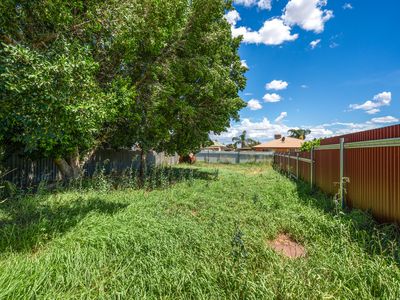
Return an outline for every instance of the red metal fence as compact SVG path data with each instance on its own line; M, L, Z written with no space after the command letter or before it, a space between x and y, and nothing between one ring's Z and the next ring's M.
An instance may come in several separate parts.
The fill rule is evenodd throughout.
M322 140L321 145L310 152L294 153L275 153L274 162L279 169L289 172L292 176L308 182L329 194L341 193L347 206L371 211L377 220L400 223L400 124L388 127L329 138ZM349 182L344 183L348 177Z

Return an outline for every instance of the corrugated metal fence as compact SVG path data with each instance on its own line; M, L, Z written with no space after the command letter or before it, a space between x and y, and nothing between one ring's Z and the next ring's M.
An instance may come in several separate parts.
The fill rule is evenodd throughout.
M274 157L274 163L277 168L288 172L293 177L302 179L319 188L325 192L333 195L338 193L344 204L352 208L357 208L370 211L379 220L400 223L400 124L388 127L329 138L322 140L321 145L310 152L294 153L276 153Z
M229 163L236 164L240 163L259 162L265 162L272 161L273 157L273 152L266 152L244 151L211 151L205 150L196 154L197 161L203 161L209 163Z
M4 165L7 172L4 179L13 183L22 188L37 184L43 181L51 182L61 179L61 175L52 159L48 158L42 158L37 160L33 160L14 154L6 160ZM101 149L96 151L84 165L83 169L85 176L92 176L97 169L102 168L106 174L113 172L121 172L130 168L137 169L140 164L140 151L124 150ZM177 155L171 156L161 153L156 153L152 151L147 154L146 161L148 167L164 165L172 165L177 164L179 159Z

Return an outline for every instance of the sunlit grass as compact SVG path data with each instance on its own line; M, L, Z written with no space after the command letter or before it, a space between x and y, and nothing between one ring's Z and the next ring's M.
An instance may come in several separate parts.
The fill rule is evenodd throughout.
M212 175L189 178L168 188L149 191L129 189L96 191L72 191L26 197L0 204L0 299L20 299L117 298L220 299L224 298L243 299L366 299L370 298L395 299L400 298L399 240L397 228L393 226L378 226L366 215L358 211L336 215L330 199L317 192L311 196L307 185L297 185L265 165L201 165L199 172ZM307 257L294 260L282 257L269 248L267 242L282 232L286 233L306 247ZM219 168L218 179L213 175L215 166Z

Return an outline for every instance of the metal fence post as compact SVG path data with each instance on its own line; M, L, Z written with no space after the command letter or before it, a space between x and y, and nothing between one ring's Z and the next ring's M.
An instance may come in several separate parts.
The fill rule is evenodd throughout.
M311 189L313 189L313 175L314 171L313 173L314 165L314 147L312 147L311 150L311 155L310 172L310 181Z
M344 138L340 138L340 184L340 192L341 202L342 208L345 208L345 204L344 185L344 163Z
M296 162L296 177L298 180L299 176L299 153L297 153Z

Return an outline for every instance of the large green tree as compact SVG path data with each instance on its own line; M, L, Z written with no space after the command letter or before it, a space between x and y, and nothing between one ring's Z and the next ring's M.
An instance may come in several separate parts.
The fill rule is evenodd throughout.
M145 152L150 149L186 154L199 148L209 140L209 132L220 133L228 127L231 119L238 119L238 111L246 105L238 96L238 92L245 87L245 78L243 74L246 70L241 64L238 49L240 40L232 38L230 27L223 15L230 6L226 1L217 0L196 0L183 3L187 6L182 10L181 25L168 34L165 47L154 49L149 45L145 45L151 49L143 48L138 53L143 71L139 73L131 71L129 75L135 83L137 94L135 108L139 117L139 124L131 118L122 115L115 124L113 136L116 144L121 143L125 145L136 143ZM150 37L159 26L155 24L155 28L148 28ZM129 128L129 134L122 133L124 128Z
M167 1L151 0L73 0L69 1L55 0L5 0L0 3L0 36L2 44L0 50L0 139L11 150L22 149L27 156L46 155L53 158L66 177L77 177L82 160L82 154L88 153L98 145L106 144L117 147L138 145L144 152L150 149L184 153L194 150L207 141L209 131L219 133L228 127L231 118L238 119L237 111L245 105L237 95L245 84L244 71L237 53L240 40L232 38L229 25L223 17L226 10L230 8L230 1L220 0L171 0Z

